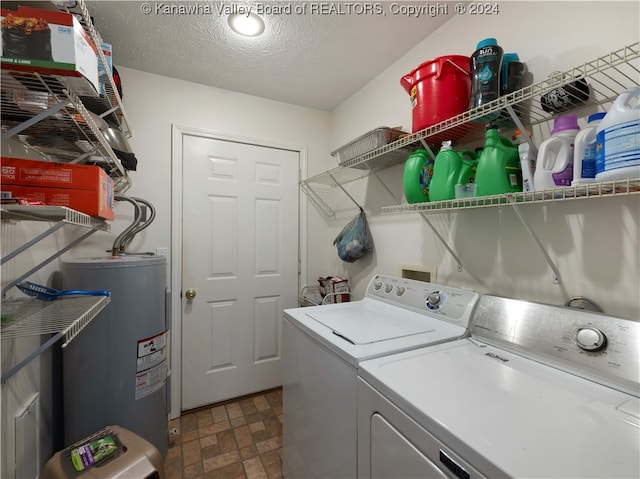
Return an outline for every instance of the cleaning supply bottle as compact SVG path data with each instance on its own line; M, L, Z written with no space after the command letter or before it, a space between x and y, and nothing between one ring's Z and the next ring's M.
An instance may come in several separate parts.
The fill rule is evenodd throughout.
M496 38L488 38L481 41L477 44L477 49L472 55L470 61L471 65L471 94L469 108L472 109L497 99L501 93L501 69L503 57L503 49L498 45Z
M522 175L518 151L508 139L499 135L497 126L489 124L486 131L484 147L478 159L476 174L476 196L492 195L522 191Z
M408 203L415 203L428 202L430 199L429 194L431 181L433 174L434 161L424 148L419 148L410 155L405 163L403 181L405 196Z
M574 154L573 177L572 186L595 182L596 168L596 133L597 127L606 113L600 112L588 116L588 125L577 134L574 144Z
M534 184L535 190L541 190L559 187L570 186L573 178L574 141L580 129L578 124L576 115L562 115L555 119L551 137L541 143L538 153L534 178Z
M525 142L518 145L522 174L523 190L525 192L530 192L534 190L534 178L537 154L538 152L534 145Z
M619 179L640 178L640 86L635 86L620 94L598 126L596 136L596 181L610 181Z
M454 151L451 146L451 141L444 141L440 151L436 156L429 191L429 197L430 201L439 201L455 199L455 186L459 184L466 185L474 174L477 162L475 153L469 150L459 151Z
M501 68L501 95L506 95L522 88L523 82L523 78L525 71L525 64L520 61L517 53L504 53Z

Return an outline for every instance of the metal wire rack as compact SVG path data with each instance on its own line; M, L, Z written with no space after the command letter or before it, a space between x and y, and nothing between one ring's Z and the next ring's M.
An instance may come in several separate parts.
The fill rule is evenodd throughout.
M632 86L640 84L640 42L637 42L578 66L499 98L485 105L470 110L349 160L346 165L337 167L306 179L300 180L303 191L313 190L315 185L339 186L364 177L380 168L354 171L373 160L393 153L408 146L419 144L428 145L432 139L453 128L466 130L466 136L459 142L478 140L478 132L483 132L483 127L489 120L501 127L510 127L526 125L533 126L552 120L553 114L545 111L540 104L541 97L557 88L585 78L590 86L591 93L586 103L576 104L576 108L604 105L614 100L621 91ZM390 213L409 211L422 211L438 208L412 205L401 205L384 208L383 212ZM384 164L384 168L398 164L403 160L396 158L388 162L375 161L376 166ZM484 199L478 203L470 202L469 206L485 202L490 200Z
M0 341L22 337L49 334L54 334L51 338L14 367L2 375L2 384L28 363L59 340L63 338L62 348L66 347L98 314L109 302L111 298L104 296L81 296L57 299L53 301L43 301L36 299L23 299L11 300L13 312L7 313L7 300L3 306L3 319L0 331Z
M101 166L114 181L114 190L119 193L126 191L131 185L128 175L89 112L76 94L69 90L61 77L35 72L16 71L4 68L1 73L2 89L1 99L3 139L15 137L29 148L50 161L90 164Z
M52 206L7 205L3 205L0 209L1 219L5 220L22 221L20 220L33 221L58 222L105 231L110 231L110 224L104 220L99 219L71 209L66 207Z
M615 181L557 188L528 192L521 192L479 197L475 197L433 202L388 206L382 208L382 215L390 214L424 212L435 213L444 213L463 209L496 207L514 204L550 203L563 201L640 194L640 179L626 179Z

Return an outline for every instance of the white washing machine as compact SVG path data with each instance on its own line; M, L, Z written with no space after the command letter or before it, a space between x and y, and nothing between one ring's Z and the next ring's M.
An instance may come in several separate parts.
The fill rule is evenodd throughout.
M309 478L352 479L357 476L357 367L361 361L424 346L459 339L468 334L469 317L479 296L476 292L390 276L375 275L370 282L364 299L352 302L285 310L283 326L283 457L284 476L288 479Z
M358 477L379 479L418 478L640 478L640 323L578 310L482 295L478 302L470 326L471 336L461 340L363 362L359 369L358 402Z

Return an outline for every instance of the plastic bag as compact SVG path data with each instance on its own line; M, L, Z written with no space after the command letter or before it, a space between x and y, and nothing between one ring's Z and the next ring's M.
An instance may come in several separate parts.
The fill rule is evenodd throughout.
M347 224L334 240L333 244L337 246L338 255L343 261L351 263L355 261L373 250L373 242L364 211L362 209L359 215Z

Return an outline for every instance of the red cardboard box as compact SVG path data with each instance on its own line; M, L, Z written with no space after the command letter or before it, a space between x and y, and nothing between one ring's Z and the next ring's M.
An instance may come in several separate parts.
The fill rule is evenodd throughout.
M99 188L100 184L108 180L108 176L104 170L98 166L40 161L24 159L1 157L1 174L0 179L3 184L9 184L25 186L37 186L86 190L94 190Z
M109 220L113 220L114 189L112 179L99 166L48 162L2 157L1 162L1 189L3 193L8 193L4 197L19 198L40 201L46 205L65 206L92 216L96 216Z
M24 186L19 186L7 184L2 184L1 189L4 197L23 198L35 201L40 201L46 205L55 206L64 206L91 216L99 217L108 220L114 220L113 206L109 204L107 192L107 187L101 188L98 191Z

